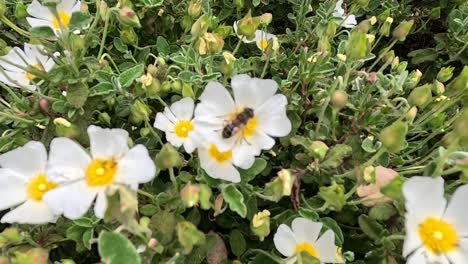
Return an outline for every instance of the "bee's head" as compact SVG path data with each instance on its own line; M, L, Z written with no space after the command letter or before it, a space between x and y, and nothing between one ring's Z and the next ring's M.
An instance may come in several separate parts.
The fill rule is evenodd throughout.
M250 117L254 117L254 110L251 108L245 108L244 110L246 114Z

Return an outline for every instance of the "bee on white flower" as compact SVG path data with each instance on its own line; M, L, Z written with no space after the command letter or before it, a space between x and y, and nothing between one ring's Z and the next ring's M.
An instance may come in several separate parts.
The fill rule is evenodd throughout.
M244 169L251 167L254 161L254 157L260 154L261 150L271 149L276 141L271 137L279 137L286 136L291 130L291 123L286 114L287 98L281 94L276 94L278 86L274 80L252 78L245 74L233 76L231 83L234 96L234 101L227 89L217 82L209 82L200 98L200 102L195 109L194 125L199 133L208 137L220 152L231 151L233 164Z
M189 133L194 130L194 126L192 120L194 108L194 103L193 99L186 97L174 103L169 107L165 107L164 112L157 113L154 125L157 128L165 132L166 138L171 144L177 147L183 145L186 152L190 153L194 151L195 145Z
M268 44L269 40L276 36L265 31L261 30L256 30L255 32L255 36L253 39L249 40L245 37L237 34L237 28L238 30L237 24L237 20L233 25L234 30L237 36L245 43L251 43L255 42L257 46L260 50L264 51L268 48Z
M341 18L343 21L338 22L338 25L340 25L346 28L353 28L357 23L356 18L354 15L350 14L345 14L345 10L342 8L343 2L343 0L338 0L340 1L337 1L333 15L334 17Z
M32 16L26 18L31 27L41 27L46 26L52 28L54 32L58 37L62 29L67 29L73 13L79 11L80 11L81 3L80 1L72 0L61 0L56 6L56 15L47 7L40 4L37 0L33 0L27 9L28 14Z
M30 90L36 90L37 86L33 80L35 76L32 72L27 70L33 68L37 70L47 72L56 64L53 59L44 54L44 47L40 45L32 45L25 42L23 51L20 47L15 47L9 51L6 55L0 58L0 81L10 86L19 88L23 87Z
M403 247L403 256L408 257L407 264L436 263L446 263L461 264L468 263L468 212L466 209L466 202L468 199L468 185L464 185L458 188L453 194L448 205L444 195L444 180L440 177L435 178L427 177L412 177L403 184L402 190L406 203L405 225L406 235Z
M337 263L335 251L336 251L334 231L328 230L326 231L319 237L320 232L322 228L322 223L316 222L303 218L295 218L290 227L282 223L275 234L273 239L276 249L283 255L290 258L289 259L288 263L296 263L296 254L302 253L306 253L318 259L322 263Z
M43 195L57 187L56 184L47 180L45 173L47 158L47 153L43 144L35 141L30 141L24 146L0 155L0 210L4 210L10 208L14 208L2 217L1 222L6 223L35 224L43 224L56 221L58 214L52 210L43 200Z
M50 156L46 173L51 182L60 183L58 187L44 194L44 200L51 208L64 214L66 218L77 219L84 215L96 198L94 209L95 215L102 219L107 208L107 200L106 193L109 187L115 184L127 185L136 190L139 184L151 181L154 177L156 168L145 146L137 145L130 149L127 144L129 135L127 131L120 129L106 129L91 125L88 129L91 156L77 143L67 138L56 138L52 140L50 147Z

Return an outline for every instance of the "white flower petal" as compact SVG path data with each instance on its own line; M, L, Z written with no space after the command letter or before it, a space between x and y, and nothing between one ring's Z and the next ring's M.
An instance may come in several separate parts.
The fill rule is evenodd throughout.
M248 143L244 143L249 145L253 150L257 150L256 154L254 155L258 155L260 154L260 150L267 150L271 149L274 145L275 144L275 140L262 131L259 131L257 128L253 133L252 135L251 135L245 139Z
M232 77L231 84L233 90L235 101L237 106L244 107L249 107L254 108L254 110L260 106L276 93L278 85L274 80L268 79L264 79L252 78L245 74L241 74Z
M5 71L3 75L0 71L0 81L12 87L23 88L33 91L36 90L36 85L31 83L29 79L27 79L25 73L23 72L15 72Z
M173 103L170 107L171 112L174 114L177 119L182 120L191 120L193 116L194 107L194 103L193 99L189 97L185 97L185 98Z
M45 72L49 72L55 65L55 63L53 59L51 58L48 59L48 60L43 63L43 65Z
M341 17L343 16L345 12L343 8L342 9L343 0L338 0L340 1L337 1L333 15L333 16L337 17Z
M468 236L468 210L466 210L466 203L468 200L468 185L463 185L456 190L453 195L449 203L445 213L443 219L453 224L459 236Z
M48 20L52 17L52 13L50 11L47 7L41 5L37 0L33 0L31 4L27 7L27 11L31 16L43 19L44 20Z
M45 193L43 197L43 201L49 205L53 210L62 213L66 217L73 220L81 217L87 212L96 196L98 192L99 188L90 188L84 180L71 183L62 185Z
M89 164L91 160L89 156L80 145L70 139L61 137L52 140L50 146L49 159L49 163L47 164L46 173L49 180L56 182L70 181L80 179L84 177L84 171Z
M75 0L63 0L58 4L57 5L57 11L61 11L67 14L71 14L72 12L73 7L75 6L76 2Z
M105 191L103 190L97 194L96 202L94 208L94 212L96 216L97 217L102 219L103 217L104 219L105 211L106 213L108 203L107 202L107 196Z
M235 109L234 101L226 89L220 83L211 81L207 85L199 98L200 102L197 106L195 110L195 116L200 115L206 115L220 118L226 115L233 113Z
M237 169L233 166L229 160L227 160L223 163L219 163L212 158L208 153L208 149L204 147L200 147L198 151L200 160L200 165L210 177L217 179L221 179L232 182L236 183L240 182L241 178L240 179L240 174Z
M40 19L29 17L26 18L26 19L29 24L32 28L37 27L48 27L53 28L53 23L49 20ZM52 18L52 15L51 16Z
M138 186L139 183L145 183L151 181L155 177L156 169L155 165L153 161L149 155L148 151L145 146L139 144L135 146L127 152L123 158L118 161L118 166L116 178L116 181L122 183L127 184L131 186Z
M172 145L176 147L180 147L184 142L183 138L178 137L174 132L166 132L165 137L166 135L166 140L172 144Z
M87 130L90 140L90 148L93 159L100 158L120 157L128 151L128 132L122 129L109 129L103 128L96 126L90 125Z
M448 258L451 262L453 264L463 264L468 263L468 239L464 238L465 239L460 239L459 244L459 248L456 250L446 253Z
M286 114L287 97L281 94L277 94L270 98L255 111L255 115L257 119L257 127L264 132L271 136L280 137L288 135L291 131L292 126L290 121Z
M249 146L247 145L241 145L239 146L238 146L232 150L232 155L233 163L237 166L243 169L247 169L251 167L255 161L256 151Z
M26 188L26 177L19 175L10 169L0 168L0 211L17 205L23 202L27 199Z
M331 230L327 230L315 243L314 245L313 245L321 262L332 263L336 262L335 261L335 253L336 249L335 242L335 236L333 231Z
M356 19L354 15L348 15L344 21L342 22L342 26L346 28L353 28L357 23Z
M35 141L30 141L22 147L17 148L8 152L4 154L0 155L0 165L1 167L10 169L26 177L32 177L44 172L47 160L47 153L45 148L43 144L39 142Z
M416 222L418 218L411 214L407 213L405 216L405 226L406 234L403 246L403 250L402 253L405 258L409 255L422 245L422 242L418 233L418 229L420 222Z
M154 127L158 129L166 132L169 131L173 131L173 128L174 124L162 113L157 113L154 124Z
M192 153L196 148L196 144L192 141L194 140L190 139L190 135L189 133L189 138L185 139L183 144L185 152L190 153Z
M22 67L26 67L28 64L27 57L24 52L23 50L18 47L13 47L6 55L2 56L2 60L0 60L0 66L6 70L8 71L15 72L19 72L24 73L24 70L16 66L17 65Z
M291 225L293 233L294 233L297 243L309 242L313 246L319 235L320 231L322 227L322 223L309 220L305 218L300 217L294 219Z
M9 212L2 217L1 222L4 223L8 223L31 224L38 224L55 223L58 217L58 215L51 210L48 205L43 202L39 202L31 200L29 200L24 203Z
M418 250L410 256L408 258L406 264L426 264L427 262L425 256L423 255L424 251L423 249L420 249Z
M441 218L446 208L446 201L444 197L444 180L440 177L435 178L415 176L409 179L404 183L402 188L406 203L405 203L407 212L417 217L416 222L420 222L429 216Z
M276 249L283 255L287 257L291 256L294 254L294 250L297 244L296 245L296 240L294 234L290 228L286 225L285 224L281 224L278 228L277 232L275 234L273 239Z

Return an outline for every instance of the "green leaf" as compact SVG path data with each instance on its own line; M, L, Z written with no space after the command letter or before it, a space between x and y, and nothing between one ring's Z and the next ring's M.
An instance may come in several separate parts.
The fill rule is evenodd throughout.
M182 71L178 74L178 78L183 81L186 82L191 82L191 80L195 74L193 72L189 71Z
M437 59L438 55L437 51L433 50L435 49L420 49L412 51L409 54L408 52L408 56L412 58L411 61L412 64L420 64L422 63L435 61Z
M239 169L241 176L243 182L248 182L253 179L265 169L267 165L267 161L265 159L261 158L256 158L254 163L253 164L250 168L246 170L242 169Z
M166 55L168 55L170 52L170 47L167 41L164 37L160 36L157 37L156 47L159 53Z
M327 155L321 165L321 167L330 168L335 168L342 164L344 158L350 155L352 151L352 147L342 144L338 144L329 150Z
M114 88L112 84L108 82L103 82L91 87L89 93L89 97L97 96L102 95L106 95L111 93L114 92Z
M144 3L145 7L148 7L149 8L161 6L163 4L163 0L143 0L140 2Z
M69 22L68 27L70 31L79 30L84 29L88 27L91 21L92 17L89 15L79 11L77 12L73 12L72 16Z
M73 221L73 223L77 225L78 226L89 228L93 227L93 222L90 218L84 217L78 219Z
M402 186L404 181L403 177L399 176L398 176L394 178L389 182L389 183L381 187L380 190L384 195L394 199L397 199L402 198Z
M130 86L134 81L136 79L142 76L144 68L144 64L140 64L126 70L120 74L119 78L119 82L122 87L122 88L126 88Z
M224 200L228 203L230 210L234 211L240 215L241 217L245 218L245 217L247 213L247 208L244 202L244 198L241 192L233 185L229 185L222 189L222 194L224 198Z
M372 208L371 209L369 212L369 217L376 220L382 221L387 220L398 212L396 210L392 205L388 204L384 203L385 204L380 204Z
M300 215L305 218L311 220L317 220L319 217L318 213L312 210L303 208L300 208L298 212L299 214Z
M113 44L116 49L120 52L124 53L128 52L128 46L124 43L122 39L118 37L115 37L113 40Z
M50 27L46 26L41 26L43 27L35 27L30 29L31 35L32 37L39 38L54 38L56 37L54 32Z
M86 248L89 250L90 250L92 246L91 241L93 237L94 230L92 229L88 229L84 234L83 232L82 240L85 247Z
M243 235L239 230L235 229L236 230L232 230L229 237L229 241L232 252L238 257L239 257L245 252L246 248L246 243L245 239Z
M320 219L320 222L322 222L324 226L330 229L334 232L335 236L336 243L338 246L342 246L344 241L344 237L342 231L337 222L333 219L329 217L325 217Z
M358 219L359 226L360 226L363 232L371 238L375 240L379 239L379 238L383 231L383 227L378 223L374 220L365 215L361 215Z
M66 97L69 104L76 108L80 108L83 106L87 99L89 91L87 85L84 83L76 83L74 84L69 86Z
M98 250L101 257L102 262L109 264L137 264L141 263L141 259L134 246L127 238L120 234L112 232L103 231L99 236L98 243Z
M293 66L295 67L291 68L288 74L287 80L292 80L292 78L296 75L298 71L298 67L297 66Z

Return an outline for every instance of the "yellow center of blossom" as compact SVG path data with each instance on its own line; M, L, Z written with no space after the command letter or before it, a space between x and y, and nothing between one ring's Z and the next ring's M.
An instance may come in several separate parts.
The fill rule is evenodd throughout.
M431 217L427 217L419 226L418 232L423 245L430 251L436 255L449 252L455 250L458 246L458 242L459 238L453 226L453 225L442 220Z
M260 40L258 43L259 48L262 50L266 50L268 46L268 41L266 40Z
M52 20L53 28L56 29L60 29L60 25L61 23L64 28L67 28L70 20L71 18L68 14L62 11L58 12L58 20L56 16L53 16ZM61 22L59 24L59 19L60 21Z
M26 79L31 80L35 77L34 76L32 73L28 72L26 72L25 75L24 75ZM32 64L34 65L29 65L39 70L42 70L42 68L40 64Z
M117 162L112 158L108 159L95 159L91 161L86 169L86 181L89 186L104 186L110 184L113 180L117 170Z
M294 251L297 253L303 252L307 252L310 255L314 257L317 257L318 255L316 251L313 246L306 242L302 242L304 243L299 244L296 246Z
M193 126L191 122L187 120L180 120L174 125L174 129L175 133L178 137L187 138L190 131L193 130Z
M30 198L35 200L38 201L42 201L43 194L50 190L58 186L54 183L48 181L45 175L46 174L38 174L31 179L27 185L27 194Z
M210 144L208 151L209 155L219 163L221 163L231 158L232 154L231 150L223 152L219 151L215 145L214 144Z
M243 132L245 137L246 136L251 136L253 133L257 125L257 121L255 117L248 119L246 126L245 124L245 126Z

